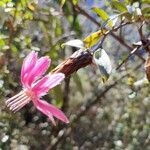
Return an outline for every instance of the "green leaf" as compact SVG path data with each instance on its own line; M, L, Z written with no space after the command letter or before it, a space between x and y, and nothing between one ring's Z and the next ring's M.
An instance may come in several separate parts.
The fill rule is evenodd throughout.
M143 9L142 12L143 16L148 17L150 17L150 7L147 7Z
M145 4L150 4L150 0L142 0L142 3Z
M85 45L86 48L90 48L91 47L98 42L98 40L109 30L103 29L99 30L98 31L91 34L86 37L83 41Z
M113 26L113 24L111 20L109 22L108 20L110 19L109 15L102 9L94 7L94 8L91 9L98 15L98 16L102 18L103 21L108 21L108 25L111 27Z
M76 73L74 74L73 75L73 79L76 84L77 88L78 86L79 91L83 96L84 94L82 83L78 74Z
M63 101L62 100L63 96L62 89L61 91L61 86L55 86L57 87L53 88L52 93L53 91L54 99L55 99L54 103L59 107L60 107L64 104L62 103Z
M109 15L102 9L94 7L94 8L91 9L105 21L109 19Z
M6 5L4 2L0 1L0 7L5 7Z
M61 7L63 7L66 1L67 0L61 0Z
M0 39L0 48L3 48L5 45L5 41L2 39Z
M76 5L78 4L78 0L72 0L73 4Z
M111 3L112 7L116 9L120 12L127 12L128 11L125 5L122 3L118 1L112 1Z

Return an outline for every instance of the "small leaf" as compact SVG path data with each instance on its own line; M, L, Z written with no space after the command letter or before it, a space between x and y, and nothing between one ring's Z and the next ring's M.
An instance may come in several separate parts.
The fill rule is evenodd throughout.
M35 11L35 4L30 3L29 2L27 7L32 11Z
M98 42L98 40L109 30L103 29L101 30L100 30L91 34L84 39L83 41L85 45L86 48L90 48L91 47Z
M53 88L52 92L54 97L54 99L53 103L59 107L61 107L63 104L63 100L62 102L63 96L63 92L62 94L61 86L55 86L57 87Z
M64 43L60 46L64 47L65 46L70 46L80 48L84 48L84 44L83 41L82 41L78 39L73 39L75 40L71 40L65 43Z
M91 9L105 21L109 19L109 15L102 9L94 7L94 8Z
M134 87L138 88L143 86L149 84L149 82L147 78L146 79L146 75L145 77L135 82L134 81L134 85L133 83Z
M128 11L130 14L134 14L138 16L141 16L142 14L141 9L136 7L133 5L128 5L127 7Z
M125 5L122 3L118 1L112 1L111 3L112 7L113 7L119 11L122 12L127 12L128 11Z
M111 62L109 57L105 51L104 49L97 49L99 50L95 51L93 56L95 64L97 65L100 71L102 81L105 82L107 81L111 73L112 69Z
M5 41L2 39L0 39L0 48L3 48L5 45Z
M0 7L5 7L6 6L5 2L1 1L0 2Z
M136 8L135 13L135 15L140 16L142 15L142 13L140 8Z
M78 0L72 0L73 4L76 5L78 4Z
M133 86L133 85L135 81L135 77L134 77L130 75L127 79L127 83L129 86Z
M150 6L150 1L148 0L142 0L142 3L145 4L149 4Z
M67 0L61 0L61 7L63 7L66 1Z
M131 99L135 98L137 95L138 94L134 91L130 92L132 93L129 93L128 97Z
M132 5L127 5L127 9L130 14L133 14L135 11L135 7Z
M111 15L110 17L112 25L112 27L115 26L115 25L117 22L120 15Z
M109 26L112 27L112 21L111 20L109 20L110 18L109 15L103 9L97 8L96 7L92 8L93 11L99 16L102 18L103 21L108 21L108 24ZM109 21L108 21L109 20Z
M150 17L150 7L147 7L143 9L142 12L143 16L148 17Z
M150 56L149 56L146 61L145 64L145 69L147 77L147 78L150 82Z
M78 90L83 96L84 94L82 83L78 74L77 73L73 75L73 79L76 84L77 88L78 86Z
M8 20L9 15L6 11L5 13L5 9L0 6L0 15L1 13L0 18L0 30L2 28L6 20Z

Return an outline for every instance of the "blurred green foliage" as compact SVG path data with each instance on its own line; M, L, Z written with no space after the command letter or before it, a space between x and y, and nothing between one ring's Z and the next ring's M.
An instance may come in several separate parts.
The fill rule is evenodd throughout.
M64 125L59 122L57 127L53 127L46 117L39 112L30 104L15 114L8 110L5 105L5 100L19 92L21 88L20 81L20 70L24 57L32 50L38 51L40 56L47 55L52 59L52 64L49 71L54 68L74 52L76 48L65 47L61 48L61 44L71 39L82 39L99 29L95 25L77 6L83 7L86 13L95 17L102 26L111 29L115 26L119 25L121 21L130 22L130 25L122 28L115 33L130 45L141 40L137 30L143 22L149 22L150 11L149 1L144 0L138 1L134 0L116 1L101 1L93 0L89 11L88 4L92 1L88 0L74 0L70 1L58 0L1 0L0 3L0 107L0 149L5 150L10 149L14 150L43 149L50 149L58 139L58 142L53 149L57 149L74 150L79 149L83 150L87 149L118 150L146 150L150 149L150 113L149 109L150 105L150 85L145 83L139 84L139 80L143 79L145 75L143 67L143 62L137 55L133 55L122 67L120 70L114 70L128 54L127 48L110 36L106 38L103 45L111 58L113 67L113 72L106 85L111 83L125 74L126 75L117 85L107 92L103 98L97 103L91 106L84 115L70 125ZM94 67L89 66L80 70L72 75L69 80L64 81L61 85L53 89L45 98L49 102L54 104L61 108L65 108L65 113L72 118L78 114L78 113L89 100L94 100L97 94L106 86L99 81L99 71ZM149 34L149 25L146 23L143 27L143 36L147 37ZM136 53L140 56L146 58L146 52L142 48ZM59 141L61 134L67 131L62 129L70 130L69 135ZM112 15L118 15L116 24L113 23ZM65 87L69 84L68 88Z

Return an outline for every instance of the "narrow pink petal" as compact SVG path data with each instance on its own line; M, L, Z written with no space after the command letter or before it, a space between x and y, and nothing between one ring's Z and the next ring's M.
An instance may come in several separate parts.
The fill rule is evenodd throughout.
M32 71L31 69L26 79L26 81L30 87L32 83L43 75L47 70L50 64L51 59L50 61L49 57L45 56L47 57L42 57L36 61L36 65L35 65L33 69L32 67Z
M50 74L44 77L33 85L32 91L34 91L37 95L41 96L45 94L47 92L48 92L49 89L51 89L57 85L61 83L60 82L65 78L65 75L62 73L57 73L55 74Z
M52 114L48 111L45 109L45 107L38 102L40 100L37 99L35 100L33 100L33 102L37 109L47 116L48 116L48 117L51 121L53 125L56 125L55 121Z
M52 115L53 116L62 121L66 123L69 123L69 120L68 119L63 112L54 106L50 104L45 101L37 99L35 100L33 100L33 102L38 110L39 110L49 117L51 120ZM52 119L51 121L53 121Z
M36 51L31 51L33 52L30 52L24 60L21 71L21 81L24 86L25 84L25 78L28 72L35 66L37 58L37 53L34 52Z

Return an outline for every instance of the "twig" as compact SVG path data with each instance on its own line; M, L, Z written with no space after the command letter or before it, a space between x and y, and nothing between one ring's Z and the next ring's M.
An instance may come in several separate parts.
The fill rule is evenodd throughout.
M65 81L64 93L63 100L63 104L62 109L65 113L68 107L69 100L69 96L70 88L69 89L70 85L69 87L70 83L70 76L66 78Z
M140 41L140 44L136 46L124 60L120 63L116 69L117 71L130 57L138 50L139 50L140 47L142 47L142 43ZM143 48L147 48L150 44L150 42L146 42L148 43L145 45L143 45ZM137 43L139 43L138 41Z
M132 51L134 49L132 47L125 43L126 42L119 37L114 34L113 33L113 38L114 36L116 40L117 39L121 44L127 48L127 50ZM145 59L141 56L138 54L134 54L137 55L144 63L145 61Z
M90 15L83 9L78 5L75 6L75 7L78 13L80 13L90 20L94 23L99 27L102 25L94 18Z
M96 19L91 16L83 9L78 5L74 6L77 8L77 11L86 17L99 27L102 25L99 23L99 21L98 23ZM130 51L132 51L133 48L124 42L124 40L123 40L112 32L110 32L110 35L118 41ZM145 59L141 56L139 54L135 54L144 62L145 62ZM122 27L121 25L120 27Z
M130 22L125 22L127 23L123 23L116 27L111 30L110 30L104 34L103 38L99 41L99 43L92 47L91 50L93 52L99 48L101 48L103 43L105 39L109 34L113 34L113 31L116 31L120 28L128 24L130 24ZM114 36L116 37L115 33Z
M68 58L63 62L57 66L54 70L51 71L56 73L59 72L60 72L64 73L66 77L70 76L71 74L75 72L79 69L84 67L92 63L92 60L93 58L90 52L88 51L79 50L75 52Z
M142 46L137 46L137 47L133 49L127 57L117 66L116 70L118 70L130 57Z

